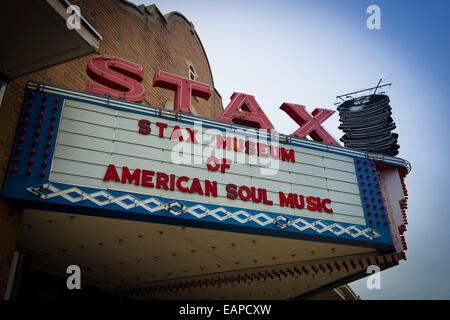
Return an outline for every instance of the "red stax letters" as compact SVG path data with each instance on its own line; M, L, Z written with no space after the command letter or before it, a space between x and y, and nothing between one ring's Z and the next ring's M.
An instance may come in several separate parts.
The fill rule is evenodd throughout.
M119 58L108 56L96 56L89 59L86 71L90 78L99 83L95 83L88 79L86 86L86 91L115 98L121 99L133 102L141 102L145 96L145 90L141 83L143 79L144 69L138 65Z
M231 101L222 114L218 119L219 120L251 127L259 129L275 130L272 124L256 101L254 96L236 92L234 92L231 97Z
M330 117L335 111L321 108L317 108L310 114L305 110L305 106L301 105L294 104L288 103L283 103L280 109L284 111L301 127L290 135L305 139L308 134L315 141L323 142L328 144L339 145L339 144L321 125L324 121Z
M89 59L87 69L89 77L99 83L88 80L86 91L111 97L139 103L145 96L145 90L141 83L143 79L143 67L119 58L108 56L96 56ZM153 87L158 87L170 90L175 92L174 111L190 114L192 109L191 100L194 96L207 100L211 97L212 89L210 85L160 71L157 71L153 79ZM238 124L258 129L271 130L276 131L271 122L256 101L254 96L242 93L234 92L231 97L231 101L218 119L225 122ZM325 109L317 108L310 114L305 110L305 106L288 103L283 103L280 109L286 112L300 127L290 135L304 139L309 135L313 140L329 144L341 145L320 125L336 111ZM142 120L139 124L141 134L150 134L150 124ZM262 157L268 156L265 144L256 145L258 155ZM195 136L196 130L188 130L189 136L186 141L198 143ZM159 136L162 137L167 124L156 123L159 129ZM181 132L175 132L180 141L184 141Z
M207 84L191 80L186 79L179 76L174 75L160 71L155 73L153 80L153 87L158 87L170 90L175 92L174 106L174 110L180 112L191 114L191 103L192 95L203 99L208 100L211 95L211 86Z

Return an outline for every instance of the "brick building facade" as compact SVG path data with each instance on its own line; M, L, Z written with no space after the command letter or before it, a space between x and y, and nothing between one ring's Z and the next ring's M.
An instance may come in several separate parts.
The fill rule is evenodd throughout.
M307 299L358 299L344 285L367 275L367 267L375 263L382 270L396 266L406 250L403 228L406 224L406 188L403 180L410 167L404 159L383 157L331 144L324 139L309 140L303 135L270 135L264 130L273 127L253 96L234 93L225 113L220 95L216 89L206 53L192 23L177 11L163 15L155 5L138 6L125 0L70 0L81 9L82 31L71 30L67 24L66 0L13 0L0 3L0 36L9 50L0 50L0 118L3 124L0 139L0 222L0 296L10 299L52 298L54 292L64 299L76 296L142 299ZM88 63L96 55L117 57L140 66L144 69L142 85L146 92L144 100L135 104L86 93ZM197 122L211 129L215 149L232 151L248 158L244 163L195 151L188 153L205 163L178 163L172 158L175 144L206 145L206 139L195 140ZM173 109L177 100L172 89L183 86L155 81L159 71L202 83L184 89L182 97L200 92L209 100L192 97L192 110L179 108L181 112L162 112L161 109ZM300 105L288 104L302 114L285 111L303 128L321 128L318 120L312 127L303 124L327 109L315 109L311 115ZM67 290L67 267L74 264L83 270L83 290ZM269 154L278 166L273 175L258 172ZM189 140L178 135L180 128L190 135ZM223 132L234 134L234 151L231 136L224 137ZM56 104L47 109L43 101ZM118 176L116 165L122 173L122 180Z
M142 83L147 92L143 104L164 108L169 108L173 104L174 96L173 92L164 89L152 87L152 80L155 72L160 70L186 78L194 77L196 81L210 84L214 91L208 101L192 98L193 113L201 116L215 119L219 117L223 110L221 96L215 89L211 69L205 51L192 23L177 11L163 15L155 5L147 6L137 6L127 1L93 0L72 0L71 3L80 7L81 13L98 32L102 38L98 54L118 57L140 65L144 68L144 78ZM0 109L0 119L2 119L2 133L0 137L0 188L3 183L19 118L27 81L32 80L84 91L88 78L86 68L88 60L92 55L79 58L14 79L8 83ZM3 297L6 289L13 253L16 249L21 220L21 212L10 203L0 198L0 296Z

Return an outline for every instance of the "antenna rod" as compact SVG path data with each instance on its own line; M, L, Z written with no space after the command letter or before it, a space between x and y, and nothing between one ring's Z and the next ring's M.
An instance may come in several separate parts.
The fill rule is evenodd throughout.
M378 87L380 84L382 80L381 77L375 89L374 94L375 94L378 88Z
M337 96L336 97L336 98L340 98L346 96L358 93L371 90L384 87L387 86L392 85L392 83L388 83L388 84L381 85L376 87L369 88L357 91L345 94Z

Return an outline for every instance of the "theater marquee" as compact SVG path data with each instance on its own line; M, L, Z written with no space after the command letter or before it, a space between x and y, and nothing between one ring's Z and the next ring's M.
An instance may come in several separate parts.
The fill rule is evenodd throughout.
M406 167L406 162L398 158L369 159L366 154L354 150L200 117L103 97L88 93L31 82L28 86L18 129L2 193L4 197L22 200L30 207L82 214L266 235L297 239L308 239L386 249L393 248L392 222L396 219L390 216L377 167L380 163Z

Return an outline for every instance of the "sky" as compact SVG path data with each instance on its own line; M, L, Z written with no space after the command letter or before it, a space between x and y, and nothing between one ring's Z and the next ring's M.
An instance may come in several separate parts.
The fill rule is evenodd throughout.
M449 149L449 130L447 124L450 112L448 105L450 98L450 1L355 0L255 1L212 1L180 0L146 1L132 0L137 4L149 5L155 3L163 14L177 10L193 23L208 56L216 88L222 96L224 108L229 103L231 94L235 91L253 95L279 132L289 134L297 129L297 124L278 108L285 102L305 105L310 113L316 107L335 109L336 96L361 89L375 86L381 78L384 83L393 82L387 93L390 97L393 116L399 136L400 152L398 156L411 162L413 171L405 178L409 196L408 204L407 261L401 261L400 265L381 272L381 289L368 290L365 278L352 283L350 287L363 299L450 299L450 238L447 224L450 212L448 205L450 176L448 167ZM369 5L378 5L381 13L381 29L369 30L365 24L370 15L366 10ZM338 140L343 134L338 128L339 122L337 112L322 125Z

